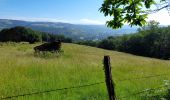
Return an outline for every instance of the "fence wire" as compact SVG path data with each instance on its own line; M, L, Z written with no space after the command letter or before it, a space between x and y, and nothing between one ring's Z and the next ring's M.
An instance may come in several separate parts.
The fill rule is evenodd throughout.
M170 73L166 73L164 74L152 75L141 77L134 78L130 78L122 79L118 80L118 82L129 81L134 80L147 79L151 78L164 76L169 75L170 75Z
M88 84L84 85L74 86L73 87L61 88L48 90L35 92L23 94L13 96L9 96L1 98L0 99L1 100L9 99L16 98L24 96L27 96L40 94L53 92L65 90L74 89L79 88L88 87L101 84L106 83L104 82L99 82L97 83Z
M165 86L160 86L155 88L147 89L133 93L126 96L124 96L117 99L124 99L129 97L138 95L149 92L158 90L162 88L164 88L170 86L170 85L163 85Z
M165 86L161 86L154 88L148 89L140 91L130 94L129 95L118 98L119 99L124 99L129 97L138 95L149 92L161 89L162 88L170 86L168 85L163 85ZM163 74L153 75L141 77L135 78L131 78L127 79L129 78L125 79L118 80L119 82L128 81L135 80L146 79L150 79L151 78L165 76L170 75L170 73L167 73Z
M24 96L28 96L40 94L54 92L65 90L74 89L79 88L88 87L101 84L106 83L103 81L101 82L93 83L89 84L76 86L63 88L54 89L42 91L34 92L30 93L22 94L11 96L9 96L1 98L0 99L1 100L16 98ZM167 85L165 86L160 86L155 88L143 90L135 93L129 94L129 95L118 98L119 99L123 99L133 96L138 95L149 92L157 90L162 88L167 87ZM170 75L170 73L164 73L166 74L153 75L141 77L136 78L132 78L122 79L118 80L118 82L128 81L135 80L146 79L150 78L159 77L163 76Z
M106 83L103 81L101 82L95 83L83 85L70 87L65 88L61 88L48 90L35 92L23 94L16 95L12 96L8 96L6 97L0 98L0 100L10 99L19 97L26 96L34 95L46 93L59 91L72 89L79 88L88 87L101 84ZM153 75L141 77L135 78L130 78L118 80L120 82L126 81L137 80L149 78L159 77L163 76L170 75L170 73L164 73L166 74ZM160 86L162 87L152 88L154 89L149 89L141 91L131 94L130 95L119 98L120 99L126 98L132 96L138 95L143 93L152 91L158 89L165 87L166 86Z

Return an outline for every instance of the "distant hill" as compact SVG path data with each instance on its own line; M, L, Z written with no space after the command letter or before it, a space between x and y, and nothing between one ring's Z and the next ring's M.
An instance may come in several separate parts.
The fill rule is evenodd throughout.
M26 27L31 28L38 31L46 32L54 34L63 34L67 37L70 37L74 39L75 40L100 40L105 38L109 36L119 35L124 34L132 33L136 32L137 28L138 27L135 27L125 26L121 29L114 30L106 27L107 26L101 25L83 25L73 24L57 22L33 22L17 20L4 19L0 19L0 30L4 28L9 28L17 26L22 26Z

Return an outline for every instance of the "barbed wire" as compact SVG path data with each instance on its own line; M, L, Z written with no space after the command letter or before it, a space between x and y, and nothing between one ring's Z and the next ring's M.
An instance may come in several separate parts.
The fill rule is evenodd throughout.
M35 95L40 94L53 92L65 90L73 89L87 87L97 85L105 83L106 82L97 82L99 83L94 83L85 85L73 86L74 87L61 88L48 90L35 92L23 94L13 96L9 96L1 98L0 99L1 100L10 99L24 96Z
M164 88L170 86L170 85L163 85L165 86L160 86L155 88L147 89L137 92L130 94L129 95L118 98L118 99L122 99L127 98L133 96L139 95L144 93L158 90L162 88Z
M128 81L135 80L145 79L150 78L159 77L163 76L170 75L170 73L166 73L164 74L152 75L141 77L134 78L130 78L122 79L118 80L118 82Z
M87 87L101 84L105 83L106 82L102 81L100 82L89 84L76 86L63 88L54 89L42 91L35 92L23 94L16 95L12 96L8 96L6 97L0 98L0 100L10 99L24 96L34 95L46 93L59 91L72 89L79 88ZM158 77L169 75L170 75L170 73L164 73L166 74L151 75L142 77L132 78L122 79L118 80L119 82L126 81L135 80L144 79ZM148 89L134 93L130 94L130 95L119 98L117 99L121 99L136 95L138 95L146 92L153 91L164 87L166 86L160 86L160 87L149 89Z
M154 91L165 87L170 86L170 85L163 85L165 86L160 86L155 88L147 89L134 93L130 94L129 95L118 98L118 99L122 99L127 98L133 96L142 94L148 92ZM118 82L128 81L135 80L146 79L150 78L159 77L163 76L170 75L170 73L166 73L164 74L152 75L141 77L134 78L130 78L118 80Z
M76 86L65 88L61 88L48 90L35 92L24 94L17 95L13 96L11 96L0 98L0 100L8 99L24 96L33 95L46 93L58 91L71 89L80 88L92 86L105 83L104 81L96 83L95 83L84 85ZM130 78L118 80L119 82L132 80L136 80L150 78L163 76L168 75L170 75L170 73L166 73L166 74L153 75L142 77L134 78ZM137 93L134 94L137 95L135 94L140 94L144 92L147 92L145 91L141 91Z

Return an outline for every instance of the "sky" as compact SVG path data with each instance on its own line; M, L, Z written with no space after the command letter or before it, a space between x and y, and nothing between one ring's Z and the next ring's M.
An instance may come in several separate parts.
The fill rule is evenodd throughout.
M0 18L3 19L12 19L30 21L39 21L58 22L63 22L77 24L105 24L105 23L109 18L104 17L104 15L103 14L99 12L99 7L100 9L102 2L103 4L103 0L0 0ZM170 25L170 15L169 15L167 10L163 10L159 12L149 15L149 16L147 20L156 20L160 22L160 24L165 25Z

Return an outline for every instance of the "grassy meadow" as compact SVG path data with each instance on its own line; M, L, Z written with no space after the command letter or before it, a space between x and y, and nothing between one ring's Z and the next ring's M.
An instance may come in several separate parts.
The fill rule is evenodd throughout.
M32 44L22 43L18 44L14 43L0 43L0 98L17 95L30 93L40 91L44 91L53 89L69 87L89 84L99 82L105 81L105 79L102 61L104 55L110 55L111 59L113 80L115 81L117 97L121 100L159 100L167 93L163 89L155 91L151 93L146 93L139 95L130 96L130 94L136 93L136 92L169 84L170 74L170 61L161 60L152 58L142 57L124 53L114 51L110 51L91 47L78 45L74 44L63 44L62 50L63 48L64 52L58 57L42 57L34 56L34 52L33 47L40 44ZM89 87L85 87L77 89L73 89L46 93L36 95L17 97L19 98L13 98L10 100L108 100L107 92L105 84L99 84ZM138 78L153 75L166 74L164 73L169 73L169 75L160 76L156 77L139 79L133 79L134 78ZM125 79L131 79L133 80L124 80ZM123 80L125 81L119 81Z

